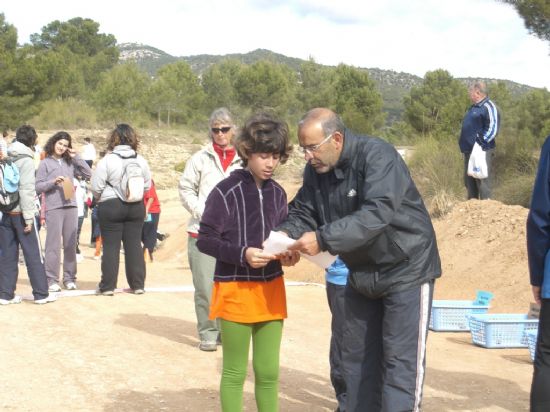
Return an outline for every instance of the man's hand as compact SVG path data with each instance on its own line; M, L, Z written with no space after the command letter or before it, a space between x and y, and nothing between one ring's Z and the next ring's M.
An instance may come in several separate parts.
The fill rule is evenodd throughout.
M254 268L260 268L266 266L271 260L275 260L277 257L270 254L264 253L262 249L248 247L245 253L245 257L249 265Z
M532 286L532 290L533 296L537 304L541 305L541 287L537 286Z
M293 244L287 249L291 250L295 250L308 255L312 256L316 255L321 252L320 246L317 241L316 232L306 232Z
M32 223L28 224L24 227L24 233L30 233L32 229L33 225Z

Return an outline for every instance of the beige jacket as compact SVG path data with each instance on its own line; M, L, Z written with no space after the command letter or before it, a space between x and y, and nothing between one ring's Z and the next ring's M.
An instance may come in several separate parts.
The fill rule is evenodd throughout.
M213 147L212 142L200 150L192 155L186 163L185 168L181 176L178 187L179 195L184 207L191 215L188 225L188 232L194 233L198 233L199 225L204 209L206 200L210 192L219 182L227 177L233 170L241 168L241 160L237 154L225 172L223 170L220 160Z

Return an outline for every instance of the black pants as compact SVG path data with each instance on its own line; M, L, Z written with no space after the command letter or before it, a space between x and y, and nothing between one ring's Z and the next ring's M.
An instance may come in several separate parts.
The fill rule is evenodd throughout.
M346 399L346 412L378 412L419 411L425 372L425 350L434 281L402 291L392 292L383 298L370 299L356 291L348 284L345 291L345 320L342 355L347 394Z
M344 326L345 312L344 298L346 286L333 284L327 281L326 286L328 304L332 316L331 325L331 336L329 357L330 369L330 377L335 393L338 404L338 410L342 412L346 411L346 385L343 374L342 357L342 343Z
M494 149L486 150L486 160L488 173L488 177L484 179L477 179L472 177L467 174L469 160L471 153L464 153L464 183L467 190L467 199L475 199L486 200L491 198L491 192L493 169L492 165L494 156L495 156Z
M102 274L99 286L100 291L114 290L117 286L117 282L119 267L121 240L124 248L126 277L131 290L143 289L146 271L141 243L141 235L145 211L144 202L126 203L116 198L99 203L98 215L101 234L103 241L103 253L101 267Z
M35 300L46 298L49 294L37 226L34 224L30 233L24 233L25 223L22 215L12 215L4 213L0 222L0 299L10 300L14 298L18 276L19 245L22 248L28 275L32 288L32 292Z
M539 327L537 341L535 360L530 402L531 406L531 412L545 412L550 411L550 299L542 299L539 322Z
M143 248L148 250L151 257L157 242L157 231L160 217L160 213L151 213L151 221L144 223L142 231L142 236Z

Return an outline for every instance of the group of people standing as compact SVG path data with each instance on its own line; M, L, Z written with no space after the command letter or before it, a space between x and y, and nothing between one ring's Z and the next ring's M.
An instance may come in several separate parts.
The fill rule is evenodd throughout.
M326 288L333 319L330 360L332 381L340 411L384 410L419 410L425 369L425 354L429 312L435 279L442 275L434 232L428 213L403 160L393 146L377 138L356 135L346 128L337 114L327 108L317 108L306 113L298 125L298 140L306 162L303 185L288 206L284 189L272 179L275 169L286 161L291 150L288 124L266 113L253 114L238 131L227 109L214 110L210 119L211 144L193 155L188 161L179 183L180 199L190 213L188 251L195 289L195 303L201 351L213 351L222 343L223 363L220 391L222 411L242 411L242 397L251 340L257 406L259 411L278 411L279 354L283 325L287 312L282 266L295 265L301 254L314 255L325 250L340 257L327 271L327 279L333 286ZM285 253L275 255L264 253L262 245L272 229L296 240Z
M210 119L211 144L191 157L180 179L179 188L182 203L190 213L188 251L195 289L195 303L201 351L215 351L223 341L223 365L220 386L222 411L241 411L249 348L251 340L257 406L259 411L278 411L279 353L283 323L287 315L282 266L296 264L301 254L315 255L324 250L339 256L326 272L328 304L332 315L330 351L330 376L338 405L337 411L420 411L426 366L426 347L430 309L436 279L441 276L441 265L434 231L428 212L403 160L393 146L375 137L356 135L347 129L338 115L327 108L315 108L305 114L298 124L298 140L306 162L302 186L287 208L285 191L272 179L275 168L286 160L290 151L287 124L266 114L253 115L238 132L227 109L214 110ZM548 321L549 275L542 276L550 247L550 176L548 164L550 146L547 141L543 149L528 226L528 240L533 294L542 307L531 403L532 410L549 410L548 394L550 345ZM489 99L485 82L475 81L468 90L472 104L465 116L458 145L464 156L464 179L468 199L490 199L495 143L500 126L500 115L495 104ZM286 253L276 256L263 253L262 245L270 230L278 231L296 240ZM477 180L466 173L473 145L478 144L485 153L489 177Z
M147 247L142 248L142 231L148 213L152 213L150 200L129 201L122 185L128 162L137 162L142 175L142 188L144 195L158 200L155 193L151 191L152 182L149 167L145 159L137 153L139 143L137 134L132 127L126 124L119 124L108 136L106 154L98 163L93 174L90 159L83 159L73 147L73 140L69 133L61 131L50 137L44 147L44 157L35 170L34 158L37 135L33 126L23 125L17 129L15 139L1 155L16 163L20 178L18 186L19 202L10 210L4 211L0 224L0 305L21 303L21 297L15 294L18 271L19 249L22 249L35 303L48 303L56 300L55 292L77 289L77 258L79 218L76 195L76 182L91 180L91 190L97 203L100 230L104 246L101 267L101 278L95 293L103 295L113 295L117 283L120 255L121 241L125 252L126 276L130 287L136 295L144 293L145 271L145 256L151 257L153 243L149 242ZM40 205L47 229L44 254L39 239L38 198L42 200ZM60 283L61 250L63 252L62 275ZM158 212L155 220L158 226Z
M326 273L328 303L332 316L330 352L331 377L339 411L420 411L426 366L426 347L430 309L436 279L441 276L441 266L435 234L429 214L402 157L392 145L376 137L355 135L332 110L318 107L307 112L298 123L298 143L306 161L301 188L289 204L283 187L272 178L278 166L285 163L292 149L287 123L267 113L252 114L239 129L226 107L213 110L209 120L210 143L189 158L179 181L179 197L191 216L188 225L188 255L195 291L194 297L200 351L224 350L219 399L224 412L242 411L250 343L252 347L256 402L259 412L278 411L279 356L284 320L288 317L282 267L297 264L301 254L315 255L325 250L339 257ZM147 161L137 153L139 142L135 131L128 124L119 124L109 135L106 152L92 173L91 166L74 151L70 134L58 131L45 145L46 158L40 163L36 176L32 158L38 135L31 126L21 126L7 151L20 170L19 205L3 215L0 224L0 304L18 303L21 299L15 295L18 248L22 247L36 304L56 300L49 292L60 291L59 273L61 247L64 252L62 285L68 290L76 289L76 254L77 212L74 198L67 194L68 178L91 179L91 188L98 205L98 218L104 248L97 294L112 296L117 283L120 245L124 247L127 283L136 295L144 292L147 260L153 259L151 242L141 244L142 232L157 237L158 203ZM528 250L534 297L542 304L532 396L532 410L547 410L550 404L547 393L548 384L550 276L546 275L550 244L550 144L543 146L528 225ZM478 81L468 89L473 103L465 118L459 143L466 165L474 143L480 144L491 166L500 119L495 105L488 99L484 83ZM136 161L143 172L143 188L147 194L141 202L129 202L120 185L128 161ZM36 222L36 195L44 193L47 226L46 257L43 262ZM287 251L277 255L265 253L262 245L272 230L295 239ZM490 198L490 180L479 182L464 175L469 198ZM152 222L154 229L143 231L144 221Z

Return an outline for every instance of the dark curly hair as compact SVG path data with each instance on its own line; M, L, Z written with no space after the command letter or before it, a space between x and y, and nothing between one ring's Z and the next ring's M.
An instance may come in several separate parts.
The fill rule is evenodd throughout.
M248 158L251 153L271 153L280 155L280 163L284 164L288 158L292 148L289 142L289 129L287 123L274 117L270 114L266 113L259 113L250 117L246 122L236 139L235 143L235 147L242 160L242 164L245 168L248 163Z
M60 140L64 139L68 141L68 149L72 149L72 139L70 134L64 131L59 131L49 138L44 148L45 153L49 156L53 156L55 149L55 144ZM63 154L62 157L68 164L72 164L72 159L67 149Z
M110 151L114 150L115 147L119 145L127 145L131 147L136 152L139 145L138 136L134 129L130 125L123 123L118 124L108 137L107 142L107 150Z

